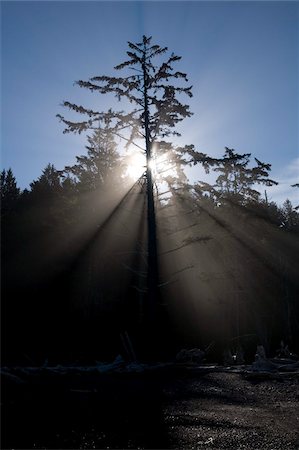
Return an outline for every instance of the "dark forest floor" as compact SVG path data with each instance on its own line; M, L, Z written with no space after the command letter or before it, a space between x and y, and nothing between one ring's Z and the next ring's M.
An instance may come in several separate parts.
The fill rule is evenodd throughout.
M139 373L98 374L94 372L57 374L45 370L35 375L22 376L22 382L12 376L2 376L2 448L93 449L119 448L194 449L245 449L250 450L263 449L299 449L299 381L298 374L265 375L231 372L219 369L199 370L163 370Z

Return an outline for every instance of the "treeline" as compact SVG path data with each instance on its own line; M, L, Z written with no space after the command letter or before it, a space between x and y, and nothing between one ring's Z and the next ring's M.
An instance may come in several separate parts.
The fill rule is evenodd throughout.
M133 185L126 173L126 160L118 153L116 144L102 129L89 137L86 155L78 156L76 164L59 171L50 163L43 171L40 177L30 184L30 189L20 190L11 168L1 173L2 265L2 328L3 338L2 363L41 364L47 359L52 362L89 361L112 358L121 352L126 357L125 336L129 335L137 354L141 354L144 340L150 341L158 332L164 354L169 356L183 347L206 347L212 343L212 354L219 359L226 348L236 352L240 346L250 358L257 343L262 343L270 354L274 352L282 339L295 351L299 351L298 264L299 214L288 199L281 207L256 191L256 184L272 185L277 183L269 178L271 166L256 159L252 162L250 154L239 154L227 147L222 158L216 159L197 153L192 164L202 164L206 170L216 172L214 185L199 181L190 185L179 171L164 174L162 192L157 178L156 204L158 235L161 303L158 326L151 337L142 335L142 324L146 294L146 199L143 176ZM188 153L193 156L191 146Z

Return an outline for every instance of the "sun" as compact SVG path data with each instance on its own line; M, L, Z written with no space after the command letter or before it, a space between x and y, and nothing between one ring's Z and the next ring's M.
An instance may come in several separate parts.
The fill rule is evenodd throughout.
M177 175L177 171L168 155L164 154L160 156L153 154L150 162L149 167L152 173L153 178L157 183L167 176L176 177ZM132 180L137 181L146 171L146 157L145 153L141 152L136 152L134 151L127 156L127 166L126 175L130 177Z

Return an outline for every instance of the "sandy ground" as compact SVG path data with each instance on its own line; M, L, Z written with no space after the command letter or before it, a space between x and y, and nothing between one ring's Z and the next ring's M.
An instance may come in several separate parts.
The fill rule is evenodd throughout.
M192 371L167 371L155 373L99 375L94 373L88 374L55 375L47 373L22 378L21 384L12 378L2 377L2 448L43 448L52 449L77 448L105 448L210 449L283 449L299 449L299 374L287 374L266 379L262 376L257 379L240 373L212 371Z
M199 379L193 378L185 385L179 382L169 392L169 401L165 409L165 421L169 425L170 443L171 448L209 449L294 449L299 448L299 388L298 380L270 381L261 381L253 383L237 374L221 373L207 375Z

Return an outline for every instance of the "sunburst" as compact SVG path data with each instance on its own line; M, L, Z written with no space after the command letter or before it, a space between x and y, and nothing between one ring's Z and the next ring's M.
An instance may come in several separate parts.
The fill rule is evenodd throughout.
M173 177L177 176L177 171L167 154L164 154L160 156L154 154L151 159L149 166L152 173L153 178L157 181L162 181L165 177L169 176ZM138 180L146 171L147 167L146 162L146 157L144 153L140 152L135 152L127 155L127 166L126 175L130 177L134 181Z

